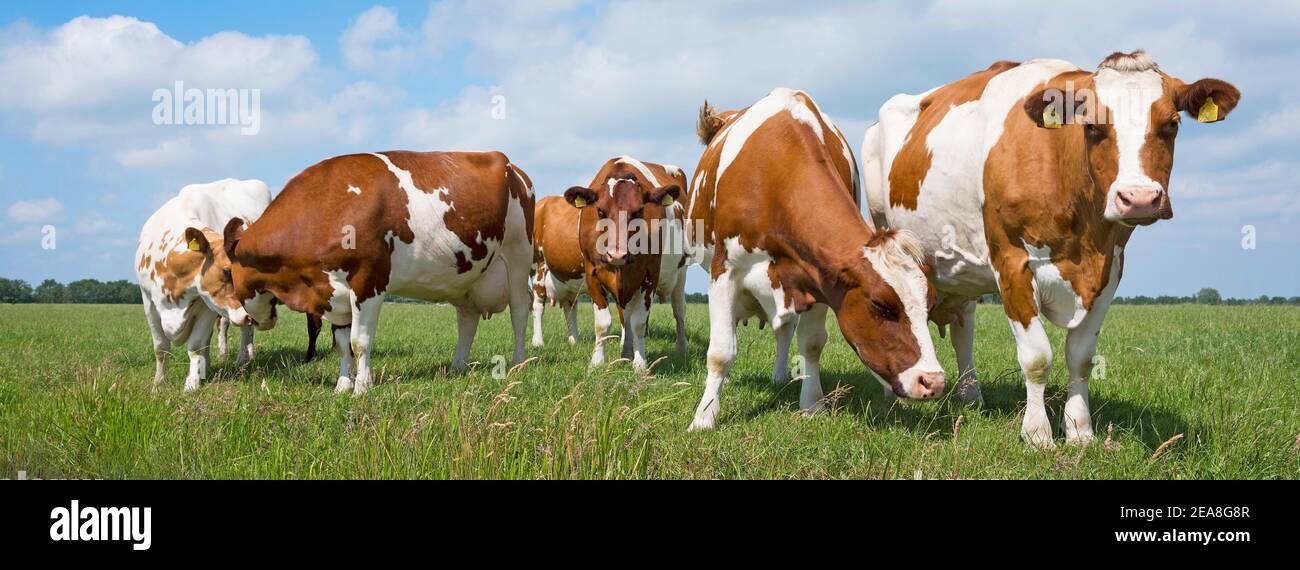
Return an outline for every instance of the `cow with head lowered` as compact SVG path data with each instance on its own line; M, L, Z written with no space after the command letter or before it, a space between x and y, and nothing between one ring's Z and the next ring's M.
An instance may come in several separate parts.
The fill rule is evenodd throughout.
M217 320L233 322L242 328L237 364L245 364L252 356L253 328L269 329L275 325L274 312L255 322L243 308L233 288L229 260L223 250L223 238L219 232L232 220L256 220L271 201L269 189L262 181L226 179L205 184L188 185L156 211L143 226L138 242L136 266L146 317L151 333L156 364L154 383L159 386L165 381L167 357L171 346L185 346L189 356L189 370L183 388L188 391L199 388L201 381L207 378L212 332ZM219 330L222 357L225 353L226 326Z
M596 366L605 363L603 343L611 322L610 304L618 307L623 339L622 357L629 359L637 371L646 372L645 340L648 312L654 295L673 296L679 353L685 351L685 327L684 282L686 271L681 223L682 210L678 202L684 195L685 177L681 169L642 161L625 156L607 160L588 186L574 186L564 192L564 199L577 210L577 246L582 262L580 275L593 302L595 314L595 346L590 364ZM557 227L557 235L541 243L543 260L560 254L555 249L573 238L563 227ZM562 268L559 263L547 263L552 281L576 278L569 268Z
M513 362L522 362L529 296L528 281L532 251L533 188L526 174L499 152L476 153L393 151L333 157L310 167L291 179L258 221L246 230L234 221L226 228L224 246L230 261L235 293L255 321L272 312L271 304L258 301L265 292L290 308L330 321L341 362L336 392L365 393L373 383L371 357L382 302L387 294L451 304L457 309L458 341L451 368L464 369L479 320L509 307L515 342Z
M983 294L999 292L1015 340L1028 398L1020 436L1032 446L1053 447L1053 433L1044 408L1044 387L1051 368L1052 348L1042 318L1068 330L1065 347L1069 384L1062 422L1066 442L1082 444L1094 438L1087 393L1101 325L1122 276L1125 248L1135 228L1173 217L1169 185L1175 141L1185 114L1205 123L1223 120L1236 107L1241 94L1233 85L1214 78L1188 83L1164 72L1146 53L1114 53L1091 71L1060 60L1002 61L957 81L917 95L896 95L881 108L878 123L867 130L862 149L866 192L873 221L878 227L906 229L920 236L940 300L930 316L943 330L950 326L960 374L957 396L969 402L982 402L973 361L975 302Z
M926 317L934 298L913 237L907 232L873 230L861 216L858 169L846 139L807 93L779 87L746 109L719 113L706 103L701 110L697 131L706 148L696 169L687 212L691 253L710 273L709 305L710 327L706 384L690 429L713 429L719 413L721 390L737 354L736 323L756 316L771 324L777 338L777 360L772 381L786 382L788 350L795 334L804 361L800 406L811 412L823 407L819 357L827 340L826 317L833 310L843 336L869 371L892 395L909 400L928 400L943 394L946 377L935 355Z

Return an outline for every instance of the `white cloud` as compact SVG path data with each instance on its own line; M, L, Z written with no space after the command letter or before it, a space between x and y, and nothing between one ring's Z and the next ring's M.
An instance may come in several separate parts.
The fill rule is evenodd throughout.
M64 206L56 199L50 198L25 201L18 201L9 206L6 211L7 217L12 221L23 223L38 223L54 221L60 218L64 211Z
M152 107L150 96L154 88L170 86L177 79L204 88L259 88L270 92L292 86L315 65L316 55L307 39L299 36L278 36L252 37L236 32L222 32L188 45L168 36L153 23L116 15L106 18L79 17L44 33L19 24L0 30L0 75L7 79L0 83L0 105L40 112L78 110L130 103L145 118Z
M147 168L163 166L189 160L195 153L189 138L164 139L152 147L128 149L114 153L114 158L120 165L130 168Z
M391 72L411 62L413 54L407 49L408 34L400 27L395 10L382 6L374 6L358 16L340 37L340 47L346 66L352 70L366 73L383 72Z
M125 227L120 223L109 218L100 213L92 213L78 220L75 227L75 231L80 234L96 236L104 236L120 234L125 231Z

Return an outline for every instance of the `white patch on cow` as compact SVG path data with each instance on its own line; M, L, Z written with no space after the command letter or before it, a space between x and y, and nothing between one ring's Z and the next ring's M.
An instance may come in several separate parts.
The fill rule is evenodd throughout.
M1107 190L1105 219L1113 221L1122 218L1115 208L1116 193L1123 190L1145 189L1160 192L1167 190L1146 174L1141 163L1141 151L1150 128L1151 106L1164 96L1162 76L1154 70L1126 73L1107 68L1099 70L1094 77L1098 101L1108 109L1110 121L1114 129L1118 154L1118 176Z
M1034 276L1033 285L1035 300L1042 314L1055 324L1065 328L1075 328L1087 314L1081 297L1076 293L1071 283L1062 276L1059 269L1052 261L1052 252L1049 246L1037 247L1024 240L1025 249L1028 254L1028 265Z
M615 161L618 163L627 164L636 168L641 175L654 187L659 187L660 183L653 173L644 163L639 160L629 156L622 156Z
M340 269L324 271L332 291L330 299L330 309L322 317L335 326L349 326L352 321L351 288L348 282L348 273Z
M470 271L460 272L457 265L457 253L472 261L471 248L446 226L444 217L453 207L446 199L451 191L445 187L421 189L414 183L411 173L398 167L386 156L380 153L373 153L398 180L399 186L407 195L407 223L415 237L411 243L405 243L390 232L385 238L392 246L390 277L387 292L437 302L463 299L480 275L484 265L501 244L495 239L484 240L480 234L476 239L487 246L488 255L471 263Z
M361 191L358 187L351 185L350 184L347 188L347 192L352 193L357 195L361 195Z
M884 282L895 291L909 320L911 331L919 347L920 356L917 362L898 375L904 393L913 394L920 374L944 371L938 361L928 326L928 286L926 277L919 267L919 245L909 233L901 232L881 246L863 248L864 256Z

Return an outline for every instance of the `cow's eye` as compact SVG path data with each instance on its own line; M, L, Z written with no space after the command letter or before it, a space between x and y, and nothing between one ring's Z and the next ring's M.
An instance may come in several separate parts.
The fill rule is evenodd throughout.
M605 210L600 208L597 208L598 216L601 218L608 218L607 214Z
M1181 121L1177 120L1171 120L1162 127L1162 135L1168 138L1176 136L1179 130Z
M223 278L225 282L229 283L233 281L232 273L230 269L223 269Z
M893 320L897 320L898 312L892 307L880 302L873 300L871 303L872 309L882 318L893 321Z
M1090 140L1097 141L1104 139L1107 135L1106 131L1102 126L1090 123L1085 123L1084 128L1085 134Z

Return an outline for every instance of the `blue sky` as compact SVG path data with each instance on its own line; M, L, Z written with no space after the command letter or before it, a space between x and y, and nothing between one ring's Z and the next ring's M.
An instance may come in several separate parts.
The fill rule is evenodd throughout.
M895 93L924 91L1006 58L1060 57L1089 68L1113 50L1147 49L1165 70L1188 81L1213 76L1233 82L1245 92L1241 107L1224 123L1186 127L1179 138L1171 191L1176 219L1137 230L1130 247L1121 295L1189 294L1207 285L1231 296L1300 295L1300 106L1293 96L1293 71L1300 66L1300 3L1262 2L1225 11L1221 2L1096 2L1060 14L1040 2L737 2L480 1L363 3L282 1L203 3L5 2L0 15L0 276L25 279L132 278L134 244L143 221L182 185L228 177L264 179L274 190L307 165L334 154L400 148L423 150L502 150L529 172L543 195L585 182L606 158L624 153L693 170L700 151L693 128L696 109L705 97L727 108L741 107L782 85L810 91L856 146L882 103ZM260 88L263 120L258 135L242 137L237 126L154 125L151 93L178 80L197 88ZM56 228L57 249L41 248L42 229ZM505 120L491 118L496 96L505 97ZM1255 249L1242 248L1243 228L1254 228ZM691 290L705 290L706 277L699 271L690 278Z

